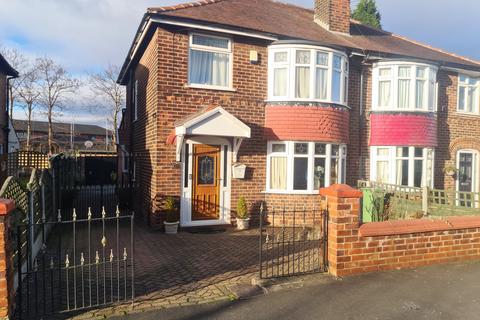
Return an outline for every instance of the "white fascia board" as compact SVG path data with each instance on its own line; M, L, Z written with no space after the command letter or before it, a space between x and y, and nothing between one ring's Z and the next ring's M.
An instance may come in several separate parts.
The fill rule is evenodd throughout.
M151 18L151 21L156 23L188 27L203 30L237 35L256 38L265 39L274 41L279 39L276 37L267 35L262 33L254 32L242 31L221 27L211 26L200 24L188 22L178 21L173 19L159 18Z
M476 71L467 69L456 68L452 67L441 66L440 69L448 71L450 71L466 75L474 77L474 78L479 77L480 77L480 71Z

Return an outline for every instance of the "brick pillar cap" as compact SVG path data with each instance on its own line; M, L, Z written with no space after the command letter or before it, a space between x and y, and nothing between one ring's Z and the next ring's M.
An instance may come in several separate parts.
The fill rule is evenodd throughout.
M14 200L10 199L0 199L0 216L4 216L6 215L15 209L15 204Z
M363 194L362 193L361 191L350 186L343 184L334 184L326 188L321 188L320 191L320 195L324 196L328 196L340 198L361 198Z

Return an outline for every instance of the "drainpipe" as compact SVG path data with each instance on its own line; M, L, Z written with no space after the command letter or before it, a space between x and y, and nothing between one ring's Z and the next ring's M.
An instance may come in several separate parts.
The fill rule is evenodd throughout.
M359 177L360 179L364 179L365 170L364 169L363 151L362 144L363 119L362 119L364 112L364 63L365 59L361 64L360 81L360 92L359 115Z

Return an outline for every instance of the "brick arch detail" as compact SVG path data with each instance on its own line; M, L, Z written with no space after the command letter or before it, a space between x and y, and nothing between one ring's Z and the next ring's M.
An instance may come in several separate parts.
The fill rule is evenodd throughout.
M469 137L463 137L461 138L457 138L452 141L449 148L452 158L455 158L458 151L462 149L472 149L478 151L480 151L480 139Z

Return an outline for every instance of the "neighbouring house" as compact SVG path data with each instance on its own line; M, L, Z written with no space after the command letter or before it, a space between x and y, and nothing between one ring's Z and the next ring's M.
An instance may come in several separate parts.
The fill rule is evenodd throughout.
M61 123L55 122L53 125L53 131L54 147L55 153L59 153L69 151L87 150L92 151L98 150L103 151L113 151L112 140L112 132L102 127L96 125L67 123ZM48 152L48 122L40 121L31 121L31 127L30 150L46 153ZM20 148L24 150L27 148L27 142L28 120L17 120L13 119L13 126L19 142Z
M9 83L10 79L18 77L18 72L8 63L4 57L0 53L0 154L7 153L9 149L9 118L8 113L10 97L9 96Z
M480 182L480 62L440 50L393 33L368 27L350 18L350 0L314 0L314 10L270 0L200 0L194 3L148 9L142 20L118 79L127 89L127 102L118 134L123 158L131 158L122 165L122 174L136 182L136 211L146 216L154 210L156 196L173 195L181 199L181 226L228 224L234 221L236 204L240 196L246 196L252 213L258 212L259 203L264 200L268 207L312 206L318 202L318 189L336 183L355 184L359 178L409 186L431 186L479 192Z

